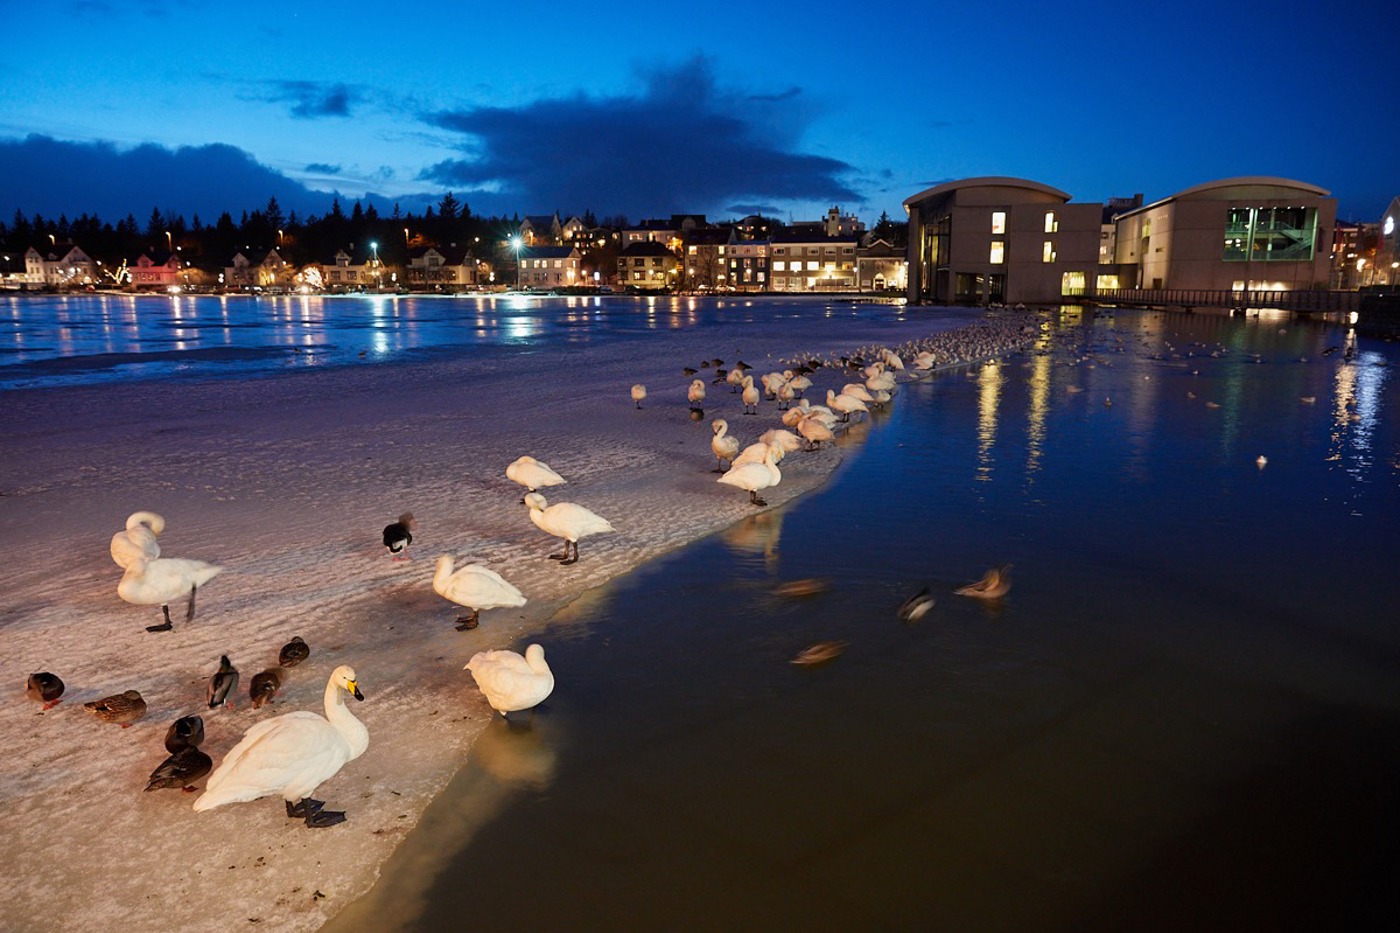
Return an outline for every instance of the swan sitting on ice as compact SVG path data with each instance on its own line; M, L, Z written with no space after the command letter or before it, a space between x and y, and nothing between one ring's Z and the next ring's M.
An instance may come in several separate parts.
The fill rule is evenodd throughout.
M528 493L533 493L542 488L567 484L566 480L546 464L528 455L518 458L506 467L507 478L526 488Z
M739 451L740 443L737 438L728 434L728 424L725 419L719 418L712 421L712 428L714 436L711 442L711 449L717 459L717 467L711 472L720 473L724 472L723 464L727 461L733 466L733 460Z
M551 535L565 539L565 548L562 554L550 555L550 559L557 560L566 565L578 562L578 539L589 535L614 532L614 528L607 520L574 503L560 503L550 506L543 495L531 492L524 499L530 510L530 518L537 527Z
M632 386L630 392L631 397L634 402L637 409L641 409L641 402L647 397L647 390L645 385L639 383Z
M288 818L303 818L307 826L318 829L345 821L345 812L323 810L324 803L309 796L318 786L335 775L347 763L363 755L369 744L368 730L344 705L344 694L363 700L354 669L342 664L332 673L324 693L325 717L304 710L290 713L253 725L208 779L205 792L194 802L193 810L204 811L229 803L244 802L279 793L284 798Z
M757 494L759 490L776 486L780 483L782 476L776 464L775 449L770 445L759 462L746 463L731 469L716 481L750 491L750 503L760 507L767 506L766 501L758 498Z
M114 561L125 570L136 560L153 560L159 557L160 549L157 539L165 527L165 521L161 515L147 511L138 511L128 517L124 530L114 534L110 544L110 552Z
M527 601L520 591L494 571L477 564L468 565L454 570L454 557L444 553L438 559L433 582L433 590L446 599L471 611L471 615L458 618L456 627L460 632L475 628L479 623L479 611L487 609L524 606Z
M533 708L547 698L554 688L554 677L544 657L544 649L538 644L530 644L524 656L509 650L493 650L477 652L463 668L471 671L474 679L491 707L506 718L508 712Z
M173 628L168 606L171 601L188 594L186 622L192 621L195 614L195 602L197 589L221 572L221 567L199 560L172 558L136 559L127 569L118 585L117 591L120 598L133 605L160 605L164 616L164 624L146 627L148 632L169 631Z

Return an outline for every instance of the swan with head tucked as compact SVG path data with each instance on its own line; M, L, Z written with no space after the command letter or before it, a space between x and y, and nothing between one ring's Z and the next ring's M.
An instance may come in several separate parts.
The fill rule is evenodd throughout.
M796 425L797 433L807 441L809 450L816 449L822 442L833 441L835 436L833 431L827 424L824 418L814 412L798 421Z
M110 543L110 552L114 562L125 570L136 560L153 560L159 557L160 549L157 539L165 527L165 521L162 516L150 511L137 511L128 517L124 530L115 534Z
M164 616L164 624L146 627L149 632L168 631L173 628L168 607L169 603L188 594L186 622L194 620L197 589L222 571L221 567L199 560L175 558L156 558L152 559L137 559L130 564L118 585L117 591L120 598L133 605L160 605Z
M771 444L759 462L749 462L733 468L718 478L717 482L738 487L749 491L751 503L762 508L768 504L757 496L757 491L778 485L782 477L776 462L776 452Z
M479 688L492 708L508 719L507 712L533 708L546 699L554 689L554 677L544 657L544 649L538 644L530 644L524 656L509 650L492 650L479 652L470 659L463 669L470 670Z
M691 408L694 409L698 408L705 398L705 384L703 380L699 379L695 379L691 383L687 391L687 397Z
M205 791L192 805L197 812L231 803L244 802L276 794L284 799L288 818L302 818L308 827L318 828L344 822L345 812L323 810L324 803L309 796L318 786L338 773L345 764L363 755L369 744L368 730L344 705L345 694L363 700L355 670L342 664L332 673L324 693L325 717L304 710L286 714L255 724L226 756L208 780Z
M765 457L771 453L774 463L779 463L785 455L784 447L761 440L744 448L731 463L730 470L748 463L761 463Z
M645 385L639 383L632 386L630 392L631 397L634 402L637 409L641 409L641 402L647 397L647 390Z
M827 394L827 407L841 414L841 422L849 421L850 415L855 412L868 412L868 408L864 402L852 396L843 394L839 395L829 388Z
M578 562L578 539L591 535L615 532L614 527L606 520L585 508L573 503L560 503L550 506L544 496L537 493L530 493L524 499L529 508L530 518L535 525L547 533L566 540L563 554L550 555L550 559L557 560L566 565Z
M711 472L718 473L724 472L724 463L729 462L731 466L739 451L740 444L737 438L728 434L728 423L725 419L717 418L712 423L712 430L714 434L711 443L711 449L717 459L717 467Z
M458 618L456 627L460 631L476 628L479 623L479 611L487 609L524 606L527 601L520 591L494 571L477 564L468 565L454 570L454 557L444 553L438 559L433 582L434 591L455 604L471 610L471 615Z
M506 477L527 489L528 493L536 493L537 489L566 484L566 480L546 464L530 456L526 455L518 458L506 467Z

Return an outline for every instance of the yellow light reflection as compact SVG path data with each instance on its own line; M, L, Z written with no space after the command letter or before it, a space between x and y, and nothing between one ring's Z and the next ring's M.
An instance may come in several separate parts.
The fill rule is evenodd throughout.
M998 408L1004 379L999 362L988 362L982 366L978 374L979 393L978 408L978 442L976 479L980 481L991 481L993 466L992 450L995 444L998 424Z
M1039 471L1044 453L1051 386L1052 359L1046 354L1033 356L1029 380L1029 397L1027 411L1027 452L1026 475L1029 480ZM1047 344L1049 340L1041 339L1040 344Z

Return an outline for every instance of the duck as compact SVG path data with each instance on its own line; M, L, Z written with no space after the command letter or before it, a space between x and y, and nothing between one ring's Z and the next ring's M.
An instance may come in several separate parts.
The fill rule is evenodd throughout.
M251 703L254 709L260 709L264 705L270 703L281 687L281 676L279 671L273 668L263 670L252 677L249 691Z
M239 673L231 663L227 655L221 655L219 669L210 677L207 687L207 704L210 709L216 708L221 705L233 708L233 695L236 690L239 678Z
M998 568L989 569L980 580L954 590L955 595L962 595L976 598L993 599L1002 597L1009 591L1011 584L1010 575L1011 563Z
M924 586L921 590L904 601L897 610L898 619L905 622L916 622L935 606L935 598L930 595L928 586Z
M527 493L533 493L540 489L564 484L568 482L548 465L528 455L523 455L506 467L506 477L527 489Z
M178 788L187 793L193 793L196 789L192 784L212 770L212 758L198 747L191 745L173 752L151 773L144 791L148 792L160 789L174 789Z
M168 603L182 596L189 595L185 622L193 621L197 589L221 573L223 568L205 561L177 558L135 559L126 569L117 589L120 598L134 605L160 605L165 623L146 627L148 632L171 631L172 627Z
M565 539L564 553L556 555L551 554L550 559L560 561L564 566L578 562L578 539L591 535L614 532L615 528L608 521L585 508L573 503L561 503L550 506L542 494L530 493L524 498L530 510L530 518L535 525L549 534Z
M818 642L800 651L790 662L795 665L809 667L825 663L832 660L843 653L848 643L844 641L831 640Z
M106 697L102 699L85 703L83 707L105 722L118 724L124 729L144 717L148 706L138 690L127 690L122 693Z
M165 519L158 514L148 511L136 511L128 517L124 530L116 533L111 540L110 552L114 562L124 570L138 559L153 560L160 556L160 548L157 539L165 527Z
M543 647L536 642L528 646L524 655L508 650L492 650L475 653L463 669L470 670L479 688L492 708L506 718L509 712L533 708L542 702L551 694L554 687L554 676L546 661Z
M766 501L759 498L757 494L759 490L777 486L781 481L782 475L777 465L774 449L770 444L761 461L736 466L718 478L717 482L737 487L749 491L751 504L760 507L766 507Z
M189 747L197 747L203 743L205 736L203 718L197 715L191 715L182 717L174 721L168 729L164 741L164 745L167 751L172 754Z
M479 623L479 612L484 609L524 606L527 600L516 587L509 583L496 572L478 564L472 564L454 570L454 557L444 554L439 556L433 581L433 590L455 604L471 610L471 615L457 618L457 630L464 631L476 628Z
M647 390L645 385L639 383L632 386L630 392L631 399L634 401L636 409L641 409L641 404L647 395Z
M63 681L55 674L48 672L37 672L29 675L27 679L26 693L30 698L43 704L42 708L45 712L62 702L61 697L65 689Z
M691 382L687 392L687 396L691 409L698 409L705 398L705 382L700 379L696 379Z
M393 560L405 560L409 558L406 552L413 539L413 531L416 527L416 520L411 512L406 512L399 516L397 521L388 525L383 529L382 538L383 544Z
M711 443L711 449L717 459L717 467L711 472L718 473L724 472L724 465L727 461L731 466L739 451L740 445L738 438L728 435L728 421L722 418L717 418L712 423L713 437Z
M308 711L295 711L254 724L230 751L209 778L204 792L193 804L194 811L203 812L231 803L246 802L276 794L283 797L288 818L303 819L308 828L323 828L346 821L345 812L324 810L325 802L311 798L310 793L368 750L369 731L345 705L345 695L364 700L354 668L342 664L332 672L324 692L324 716Z
M286 668L295 667L310 656L310 648L300 636L295 636L279 650L279 666Z

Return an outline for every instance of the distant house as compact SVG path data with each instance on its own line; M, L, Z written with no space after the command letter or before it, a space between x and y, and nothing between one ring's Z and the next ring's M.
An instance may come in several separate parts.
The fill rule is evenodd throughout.
M49 248L31 247L25 254L26 275L29 284L60 288L94 286L99 284L99 264L85 253L81 248L71 243L52 243Z
M729 271L727 279L728 286L740 292L759 292L769 290L771 244L766 240L743 240L730 244L727 249Z
M131 285L138 290L147 289L165 290L182 284L181 273L183 265L178 253L157 249L144 251L133 263L128 265L127 274Z
M858 240L856 235L830 237L820 234L805 234L788 230L771 237L771 290L787 292L854 291L856 286L856 251Z
M520 235L526 246L552 245L560 243L562 235L562 227L558 214L549 215L527 215L520 225Z
M632 243L624 247L618 258L618 284L626 288L645 290L658 290L675 286L681 264L674 252L657 242L642 241Z
M685 231L683 248L684 272L683 280L686 288L705 290L718 290L728 287L729 272L727 251L735 239L734 230L727 228L705 228Z
M586 239L590 233L590 228L578 216L571 216L561 227L561 238L564 242L571 243Z
M680 226L669 221L655 220L643 220L638 225L622 228L621 233L621 243L624 248L635 243L658 243L670 249L678 249L682 243Z
M477 260L471 250L454 245L442 247L420 247L410 250L408 267L406 273L408 283L413 287L456 289L473 288L480 284L485 265Z
M885 240L877 238L856 249L857 287L859 291L902 291L907 283L907 257L905 249L897 247Z
M330 291L352 291L390 287L397 284L397 274L379 258L377 250L372 247L368 250L358 250L353 254L346 249L338 250L330 264L323 264L321 268L322 287Z
M293 283L294 268L283 259L276 248L264 250L252 248L238 251L231 260L231 264L224 268L223 283L225 288L235 290L258 288L290 288Z
M550 288L575 286L581 284L580 264L581 254L577 248L570 246L541 246L526 248L520 251L518 276L520 288Z

